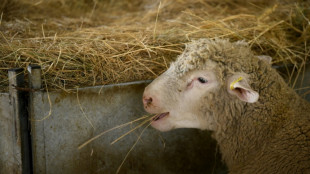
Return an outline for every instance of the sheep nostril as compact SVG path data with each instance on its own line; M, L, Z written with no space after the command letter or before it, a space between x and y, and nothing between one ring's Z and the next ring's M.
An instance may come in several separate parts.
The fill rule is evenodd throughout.
M147 104L151 104L153 100L152 98L149 98L147 102Z
M145 106L146 104L146 106L151 104L153 100L150 96L149 98L144 98L144 101L143 99Z

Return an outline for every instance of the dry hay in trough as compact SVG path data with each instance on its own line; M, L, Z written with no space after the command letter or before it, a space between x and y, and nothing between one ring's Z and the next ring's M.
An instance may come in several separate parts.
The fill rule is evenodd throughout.
M227 38L233 41L238 40L244 40L249 43L256 53L262 55L269 55L273 57L273 63L282 65L293 64L297 70L302 72L304 65L308 60L310 48L309 44L310 32L310 5L309 1L252 0L248 1L236 0L232 1L226 0L222 1L212 0L164 0L160 1L134 0L112 0L108 1L88 0L71 1L67 0L53 0L49 1L35 0L3 0L0 4L0 90L5 92L8 88L7 69L15 67L25 68L30 64L38 64L42 67L44 78L44 83L51 90L61 89L67 91L77 87L110 84L130 81L152 79L161 74L184 48L184 44L193 39L205 37L212 38L216 37Z

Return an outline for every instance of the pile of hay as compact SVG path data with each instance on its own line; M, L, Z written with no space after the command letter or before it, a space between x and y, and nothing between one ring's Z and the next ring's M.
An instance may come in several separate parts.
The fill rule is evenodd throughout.
M152 79L161 74L184 48L184 43L188 42L193 39L205 37L212 38L216 37L227 38L233 41L238 40L244 40L251 44L254 51L258 54L272 55L274 64L294 64L300 72L308 60L310 48L310 3L306 1L295 1L257 0L245 1L237 0L233 1L201 0L164 0L160 1L134 0L115 1L79 0L75 1L65 0L53 0L49 1L35 0L5 0L0 7L1 18L0 27L0 90L5 92L8 88L7 69L15 67L21 67L25 68L30 64L38 64L42 66L45 83L49 89L61 89L68 91L77 87L109 84L139 80Z

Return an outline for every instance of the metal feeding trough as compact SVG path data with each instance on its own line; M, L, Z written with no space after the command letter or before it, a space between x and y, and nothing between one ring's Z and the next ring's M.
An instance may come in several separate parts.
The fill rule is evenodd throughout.
M16 108L24 105L18 105L20 99L4 94L0 94L0 173L19 173L52 174L56 173L71 174L116 173L137 174L142 173L153 174L172 174L227 173L227 169L221 161L220 154L215 142L211 137L209 131L202 131L194 129L179 129L164 133L159 132L151 127L145 128L146 124L111 145L112 142L140 124L143 120L138 121L118 129L106 133L79 149L83 143L107 130L139 118L146 114L142 105L142 93L149 81L143 81L78 89L70 93L60 92L44 92L36 89L41 89L41 76L39 67L29 67L30 86L29 95L21 95L29 99L27 114L17 116ZM310 95L306 95L310 84L310 68L305 70L303 87L298 86L298 92L309 100ZM27 137L27 129L17 129L26 116L30 118L29 127L31 138ZM24 90L17 85L12 91ZM31 150L25 151L29 145L31 141ZM24 143L25 139L30 141ZM27 102L23 102L26 107Z
M113 141L140 124L143 120L128 125L122 128L116 129L103 135L80 149L77 148L91 138L105 131L117 126L137 119L146 114L142 105L142 94L145 87L150 81L143 81L78 89L72 93L60 92L40 92L41 84L40 68L34 66L29 68L30 85L29 96L29 115L31 131L32 155L32 169L34 174L49 174L60 173L69 174L116 173L119 168L119 173L133 174L144 173L153 174L187 173L220 173L226 170L220 159L220 155L216 147L216 143L210 136L210 132L191 129L180 129L165 133L161 133L150 127L143 129L148 123L111 145ZM22 132L16 132L17 137L8 130L14 129L13 120L8 121L9 128L5 128L9 137L1 143L0 151L5 151L3 142L15 144L11 141L12 135L18 140L18 134L27 134ZM11 154L13 165L20 170L24 170L22 157L14 161L14 154ZM10 173L14 169L7 166L0 169L0 173ZM7 156L1 156L0 165L6 165ZM135 143L137 143L124 162L125 157ZM6 102L0 102L2 108L8 107ZM14 113L1 113L9 117ZM17 86L14 90L23 89ZM15 122L20 122L16 118ZM139 137L143 130L143 134Z
M33 101L34 109L33 113L34 119L40 120L49 113L51 107L52 114L42 122L34 122L33 127L37 135L33 139L35 150L36 148L34 159L35 173L115 173L125 157L127 153L135 143L143 129L143 126L138 130L133 132L112 145L110 144L119 137L141 123L141 121L123 128L112 131L103 135L79 150L77 147L87 140L105 131L114 127L131 121L145 115L141 102L142 94L144 88L148 82L135 82L115 85L108 85L104 87L96 87L80 89L74 94L58 93L60 92L44 93L38 92L33 95ZM199 173L218 171L222 167L220 161L220 155L215 151L216 144L210 137L209 132L188 129L178 130L167 133L160 133L149 126L143 133L139 141L131 152L120 170L120 173ZM52 106L49 105L48 96L49 95Z

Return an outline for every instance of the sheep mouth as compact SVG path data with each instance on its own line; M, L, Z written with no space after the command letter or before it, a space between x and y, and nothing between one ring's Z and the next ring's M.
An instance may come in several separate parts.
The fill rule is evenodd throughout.
M152 121L157 121L169 115L169 112L164 113L158 114L153 117Z

